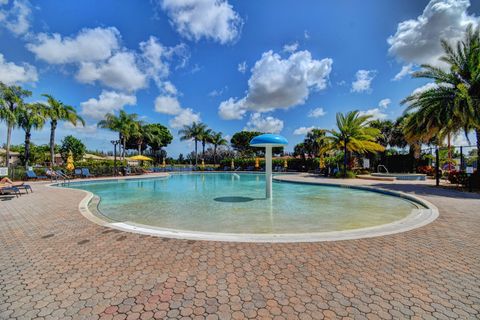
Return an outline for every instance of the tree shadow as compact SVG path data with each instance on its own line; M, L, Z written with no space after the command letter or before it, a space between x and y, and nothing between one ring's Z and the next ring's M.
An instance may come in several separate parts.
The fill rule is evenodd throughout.
M240 196L223 196L225 197L220 197L214 198L214 201L228 203L236 203L249 202L257 200L263 200L266 198L256 198Z

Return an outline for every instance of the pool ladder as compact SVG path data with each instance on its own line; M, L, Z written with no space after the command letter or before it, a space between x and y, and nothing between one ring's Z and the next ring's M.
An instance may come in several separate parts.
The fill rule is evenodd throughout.
M388 175L389 172L387 168L385 167L387 166L382 165L378 165L377 168L377 173L381 173L380 170L382 167Z

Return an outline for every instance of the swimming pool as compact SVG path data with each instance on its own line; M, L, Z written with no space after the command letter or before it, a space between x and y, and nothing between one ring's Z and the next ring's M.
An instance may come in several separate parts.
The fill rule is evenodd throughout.
M161 229L212 234L229 234L240 235L244 234L269 235L325 233L369 228L401 221L425 207L411 200L383 193L333 186L301 184L278 182L273 182L273 198L266 200L264 194L265 182L263 174L201 173L199 174L174 174L168 177L78 182L71 183L68 187L85 190L98 197L99 201L90 203L90 207L95 206L99 214L104 216L112 224L124 224Z

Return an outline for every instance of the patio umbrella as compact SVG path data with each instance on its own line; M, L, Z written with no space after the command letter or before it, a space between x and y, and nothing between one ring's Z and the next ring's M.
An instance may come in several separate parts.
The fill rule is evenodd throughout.
M142 155L138 155L130 157L129 156L128 160L137 161L152 161L154 160L150 158Z

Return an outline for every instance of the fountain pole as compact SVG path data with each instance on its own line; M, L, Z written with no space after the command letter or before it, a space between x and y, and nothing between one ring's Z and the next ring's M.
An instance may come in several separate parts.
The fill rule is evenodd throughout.
M268 199L272 197L272 146L266 146L265 149L265 171L266 177L265 175L266 181L266 198Z

